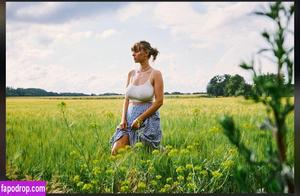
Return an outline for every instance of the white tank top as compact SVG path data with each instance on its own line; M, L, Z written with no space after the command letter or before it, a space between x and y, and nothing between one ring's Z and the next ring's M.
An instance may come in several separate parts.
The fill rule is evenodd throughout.
M152 85L150 80L153 70L152 70L148 79L144 84L140 85L134 85L133 82L130 82L126 89L125 98L126 96L129 100L137 102L148 102L153 101L154 91L154 89ZM134 74L135 77L137 71L135 69Z

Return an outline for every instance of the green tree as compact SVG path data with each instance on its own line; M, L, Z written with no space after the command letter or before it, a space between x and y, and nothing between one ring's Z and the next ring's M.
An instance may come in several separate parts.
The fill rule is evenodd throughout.
M212 78L207 86L207 92L209 96L216 96L216 97L220 96L224 96L225 94L225 86L228 81L229 80L231 76L229 74L225 74L221 76L219 75L217 75Z
M225 85L225 95L228 96L236 96L244 94L245 82L244 78L241 76L237 74L233 75L235 76L231 76L227 83Z

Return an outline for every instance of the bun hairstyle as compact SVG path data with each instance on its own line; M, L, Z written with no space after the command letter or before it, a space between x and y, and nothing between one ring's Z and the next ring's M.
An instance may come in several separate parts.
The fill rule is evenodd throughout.
M148 58L149 60L152 55L153 57L153 61L155 60L159 52L156 48L152 48L149 42L145 41L140 41L136 43L135 43L131 49L131 51L138 51L143 50L148 54Z

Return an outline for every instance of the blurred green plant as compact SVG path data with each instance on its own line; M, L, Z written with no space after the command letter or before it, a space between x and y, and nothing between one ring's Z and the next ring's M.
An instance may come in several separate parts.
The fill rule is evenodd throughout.
M268 9L254 12L253 14L266 17L270 19L275 23L276 29L274 32L264 30L261 34L263 38L267 41L269 48L264 48L258 51L257 54L270 53L274 59L269 58L274 62L277 67L277 73L274 78L269 75L263 75L255 70L253 58L250 63L242 62L239 67L253 72L253 79L254 87L251 91L245 98L253 100L257 103L262 103L266 108L267 116L259 128L262 130L271 130L273 134L274 142L270 136L269 146L266 149L266 156L264 160L258 162L254 152L247 147L241 140L241 134L239 128L236 126L232 117L228 115L223 116L219 121L224 130L224 134L228 137L229 141L237 147L240 154L244 157L248 164L248 167L241 164L236 169L235 177L239 184L241 191L246 192L252 192L251 187L246 184L246 178L247 174L256 175L257 180L261 182L263 187L259 190L254 190L260 192L285 192L294 193L294 166L288 166L286 151L287 153L286 137L287 133L286 118L294 109L294 104L291 100L291 95L294 95L292 80L294 67L294 63L291 57L294 47L288 48L286 42L288 33L295 34L287 28L294 13L295 8L294 3L288 6L283 5L280 1L270 4ZM266 178L256 173L262 168L268 168L268 177ZM284 78L283 70L287 70L286 78ZM276 143L276 148L273 147L272 143Z

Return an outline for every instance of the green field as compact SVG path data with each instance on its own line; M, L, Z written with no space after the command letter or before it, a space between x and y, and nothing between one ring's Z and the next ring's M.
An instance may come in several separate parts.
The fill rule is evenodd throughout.
M266 113L264 106L260 104L256 104L241 97L233 98L180 97L166 98L163 105L160 109L161 125L163 134L162 143L162 148L148 153L139 143L134 147L125 149L115 157L111 157L109 141L120 121L123 101L122 99L67 99L34 98L6 98L6 144L7 178L14 180L47 180L47 193L66 192L74 193L81 192L170 192L174 193L187 192L199 192L203 193L214 192L226 193L231 192L240 192L240 188L233 176L234 169L240 164L244 164L244 160L223 133L218 119L225 114L233 115L235 121L242 132L242 139L248 147L254 150L259 160L264 158L264 150L268 142L272 137L272 132L259 130L258 126L264 120ZM287 153L289 165L294 165L294 112L287 117L288 133L287 140L288 148ZM261 184L254 177L254 173L259 172L262 177L268 175L268 168L261 169L248 174L246 180L254 192L261 188ZM66 104L65 110L66 118L63 118L60 104L62 101Z

